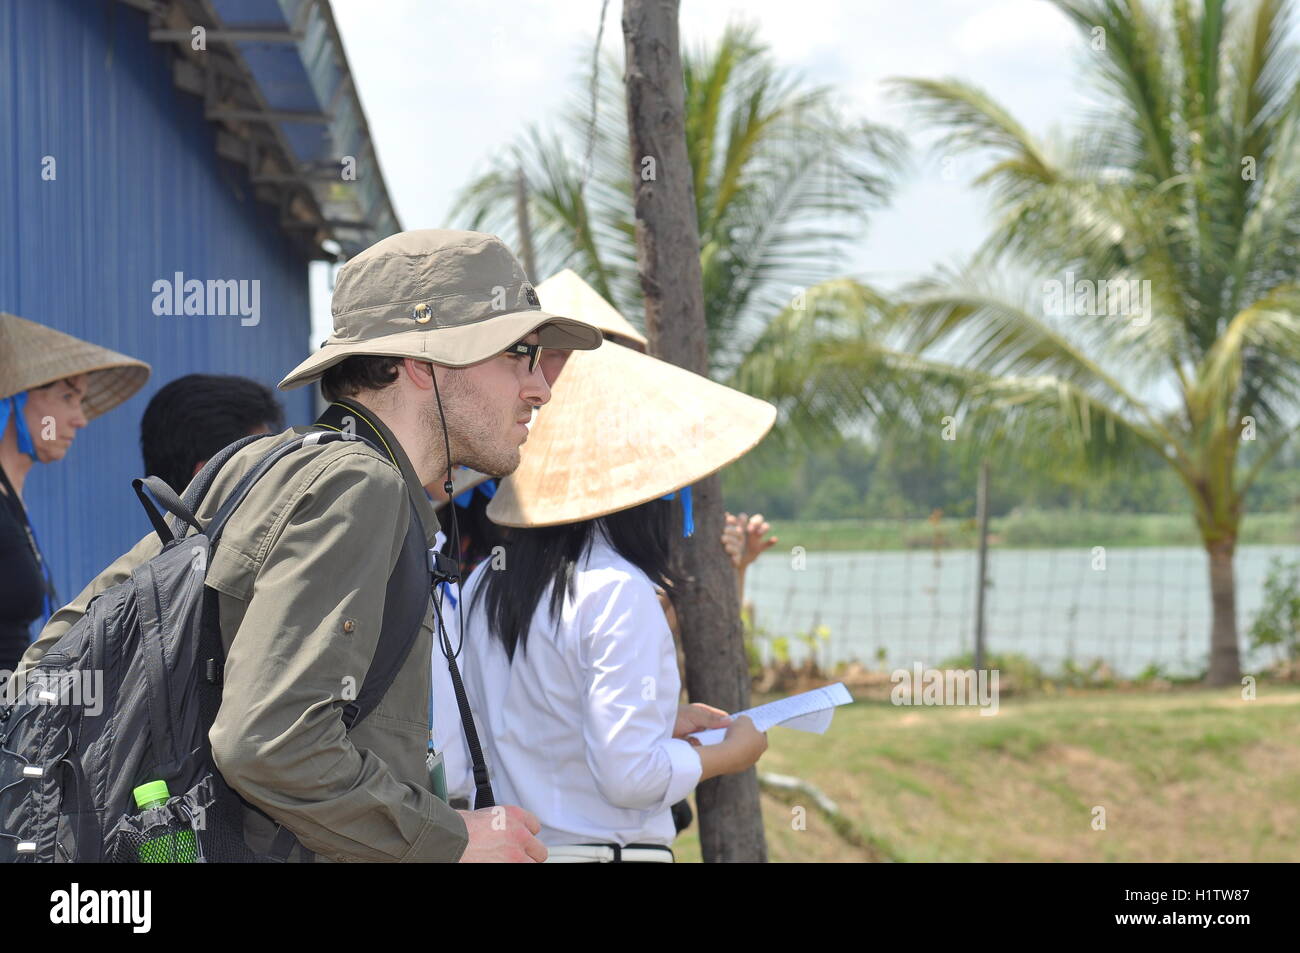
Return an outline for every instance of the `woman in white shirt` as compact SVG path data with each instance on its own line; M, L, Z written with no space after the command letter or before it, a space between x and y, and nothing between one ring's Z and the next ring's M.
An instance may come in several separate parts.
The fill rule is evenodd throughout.
M689 486L747 451L770 427L776 411L769 405L653 358L607 343L595 352L572 354L546 411L536 418L519 471L502 482L487 515L507 527L502 560L482 562L464 586L462 672L498 803L515 803L536 815L553 861L670 861L675 828L669 808L706 778L748 769L766 749L766 739L745 717L732 722L722 743L702 747L685 739L686 732L730 721L709 721L705 706L679 707L680 685L674 643L655 586L673 593L677 579L669 558L671 533L692 534ZM463 768L452 793L467 788ZM611 396L621 405L616 415L608 414Z

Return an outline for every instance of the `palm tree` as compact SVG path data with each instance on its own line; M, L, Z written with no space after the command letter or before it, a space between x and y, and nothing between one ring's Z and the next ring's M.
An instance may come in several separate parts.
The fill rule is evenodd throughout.
M853 383L865 369L846 364L834 341L843 335L858 339L866 312L851 307L812 317L806 302L824 296L822 284L838 277L844 249L863 232L869 212L887 200L891 175L904 154L902 137L870 122L843 120L828 88L808 86L800 77L775 66L752 26L730 25L715 46L683 52L687 141L697 213L712 377L777 403L783 414L778 436L815 442L861 414L865 396ZM569 266L634 323L644 327L634 241L634 213L621 63L606 58L601 63L595 109L588 90L580 92L566 117L567 134L544 134L533 126L458 195L451 216L465 227L490 231L519 246L515 208L517 170L524 170L539 279ZM851 296L883 313L884 299L867 287L848 281ZM796 324L801 328L794 337L779 331ZM675 170L656 169L657 176L675 175Z
M938 148L988 161L975 183L990 190L997 223L969 266L939 273L909 290L909 343L918 355L942 353L956 366L947 372L951 383L969 382L960 399L978 441L992 438L1052 439L1082 452L1090 463L1154 458L1173 468L1186 488L1208 559L1213 616L1207 681L1220 686L1240 678L1233 565L1246 490L1297 429L1300 379L1300 63L1286 41L1293 4L1285 0L1177 2L1157 8L1140 0L1055 0L1088 45L1087 73L1100 95L1101 110L1065 142L1041 142L981 90L960 81L898 80L896 86L925 122L942 133ZM1122 287L1150 295L1138 308L1106 293L1089 302L1100 280L1140 282Z

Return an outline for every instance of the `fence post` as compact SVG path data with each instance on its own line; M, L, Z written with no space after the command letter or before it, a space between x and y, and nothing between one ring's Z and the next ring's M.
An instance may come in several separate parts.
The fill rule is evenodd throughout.
M979 539L977 563L974 654L974 668L977 673L985 668L985 590L987 574L988 512L988 496L989 468L988 459L981 460L977 493L977 519Z

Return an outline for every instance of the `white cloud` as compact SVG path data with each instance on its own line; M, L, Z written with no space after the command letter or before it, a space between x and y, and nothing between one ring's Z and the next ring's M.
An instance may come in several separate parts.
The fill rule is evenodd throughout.
M1065 52L1077 43L1077 33L1063 13L1041 0L1002 0L992 4L982 4L962 22L951 37L952 47L966 57L1013 54L1018 52L1038 55L1048 51Z

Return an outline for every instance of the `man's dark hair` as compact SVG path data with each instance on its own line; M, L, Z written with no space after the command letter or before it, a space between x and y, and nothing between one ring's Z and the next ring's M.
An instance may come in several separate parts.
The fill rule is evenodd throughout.
M538 605L549 590L548 610L552 621L558 619L566 596L575 594L574 570L597 532L603 532L616 552L643 571L653 583L663 587L670 595L680 588L681 574L670 558L670 541L674 526L681 531L680 498L672 501L655 500L593 520L542 528L502 529L509 568L486 570L474 593L474 606L483 599L490 636L501 641L511 662L517 649L525 649L528 632Z
M352 355L325 370L320 382L322 394L326 401L333 401L341 397L351 397L365 390L379 390L395 382L398 376L398 367L402 364L403 358L366 355Z
M196 465L209 459L224 447L263 426L275 433L284 428L283 409L271 390L259 382L239 376L192 374L171 381L158 391L149 402L141 421L141 447L146 474L159 476L180 494L193 478Z

